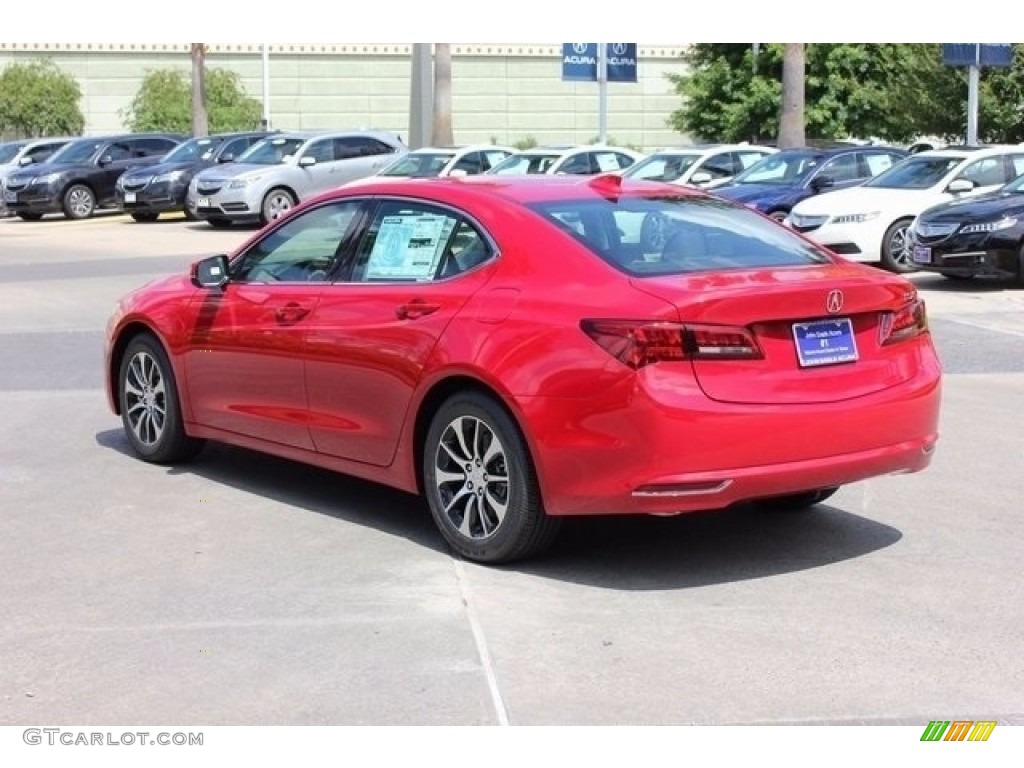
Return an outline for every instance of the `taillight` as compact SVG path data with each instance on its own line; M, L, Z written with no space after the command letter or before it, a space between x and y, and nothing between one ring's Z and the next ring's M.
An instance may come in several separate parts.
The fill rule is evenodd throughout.
M742 327L615 320L583 320L580 326L593 340L615 358L634 369L658 362L676 362L688 360L759 359L764 356L749 331Z
M879 329L879 340L881 345L886 345L901 342L927 332L928 326L924 300L916 299L895 312L886 312L882 314Z

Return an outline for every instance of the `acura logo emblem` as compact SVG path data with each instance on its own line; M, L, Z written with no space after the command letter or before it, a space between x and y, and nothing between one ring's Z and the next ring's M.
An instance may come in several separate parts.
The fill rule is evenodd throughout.
M574 53L581 55L586 54L588 47L588 43L573 43L572 46Z
M627 44L623 43L613 43L611 47L614 54L620 56L626 53L627 48Z
M827 295L826 308L831 315L841 311L843 304L843 295L841 291L837 290L833 290Z

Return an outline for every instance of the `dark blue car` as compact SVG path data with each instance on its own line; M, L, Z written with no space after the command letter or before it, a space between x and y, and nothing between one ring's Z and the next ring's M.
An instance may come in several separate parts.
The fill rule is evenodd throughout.
M797 203L815 194L857 185L887 169L908 155L904 150L878 146L844 146L824 149L806 148L784 150L766 157L733 178L730 183L714 190L714 194L739 202L779 220L783 220Z

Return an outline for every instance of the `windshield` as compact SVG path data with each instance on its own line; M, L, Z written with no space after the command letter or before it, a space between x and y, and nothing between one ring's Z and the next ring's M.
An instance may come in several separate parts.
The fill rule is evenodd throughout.
M241 164L276 165L281 164L294 155L306 140L302 138L279 138L265 139L255 144L237 158L237 162Z
M640 276L668 275L711 270L748 269L826 263L830 261L824 250L746 208L712 197L622 197L601 199L569 200L530 204L530 208L585 246L598 257L625 273Z
M766 157L733 178L731 184L797 185L810 175L821 163L824 158L822 154L807 152L780 152Z
M503 175L524 174L545 174L559 158L559 154L521 154L510 156L490 169L487 173Z
M414 152L407 154L391 165L380 172L379 176L386 176L424 178L438 176L448 162L454 157L454 153L426 153Z
M655 154L635 164L623 173L623 177L645 180L669 182L676 181L699 160L700 154Z
M0 144L0 164L4 164L11 163L23 147L26 146L27 142L22 142L20 143L10 143Z
M205 137L192 139L176 147L163 157L162 162L184 162L206 160L211 159L217 147L224 141L219 138L209 138Z
M1021 175L1003 187L1002 191L1018 193L1019 192L1024 192L1024 175Z
M923 157L918 155L906 159L867 182L864 186L897 189L926 189L936 185L944 179L946 175L965 159L961 157Z
M98 149L103 146L104 142L92 140L80 140L69 143L51 155L47 162L53 164L64 164L87 163L93 156Z

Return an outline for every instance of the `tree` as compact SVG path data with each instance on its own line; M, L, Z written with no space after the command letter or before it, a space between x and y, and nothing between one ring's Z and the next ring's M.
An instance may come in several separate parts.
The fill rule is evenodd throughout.
M83 132L85 121L79 106L81 91L77 80L71 75L63 71L50 59L41 59L22 63L14 63L7 66L0 75L0 133L10 133L22 137L77 135Z
M206 136L209 132L207 109L205 81L205 61L206 45L192 43L191 48L191 116L192 132L194 136Z
M165 131L189 133L192 127L191 88L184 72L172 69L150 71L145 77L131 104L119 114L132 131ZM246 94L237 73L227 70L215 68L206 72L206 90L210 132L216 133L241 130L253 130L259 126L262 112L260 103Z
M437 146L449 146L454 143L452 119L452 110L451 89L452 85L451 72L451 55L450 44L437 43L434 47L434 76L432 145Z
M804 43L785 44L783 56L780 113L778 143L782 149L805 146L805 56Z
M963 134L966 92L964 74L942 65L940 46L931 44L805 44L805 133L812 138L876 137L892 141L908 141L919 135L957 136ZM705 139L736 141L773 137L778 134L782 88L784 44L762 44L755 64L750 44L696 44L683 55L691 73L670 76L684 102L668 121L678 130ZM983 122L990 105L982 101Z

